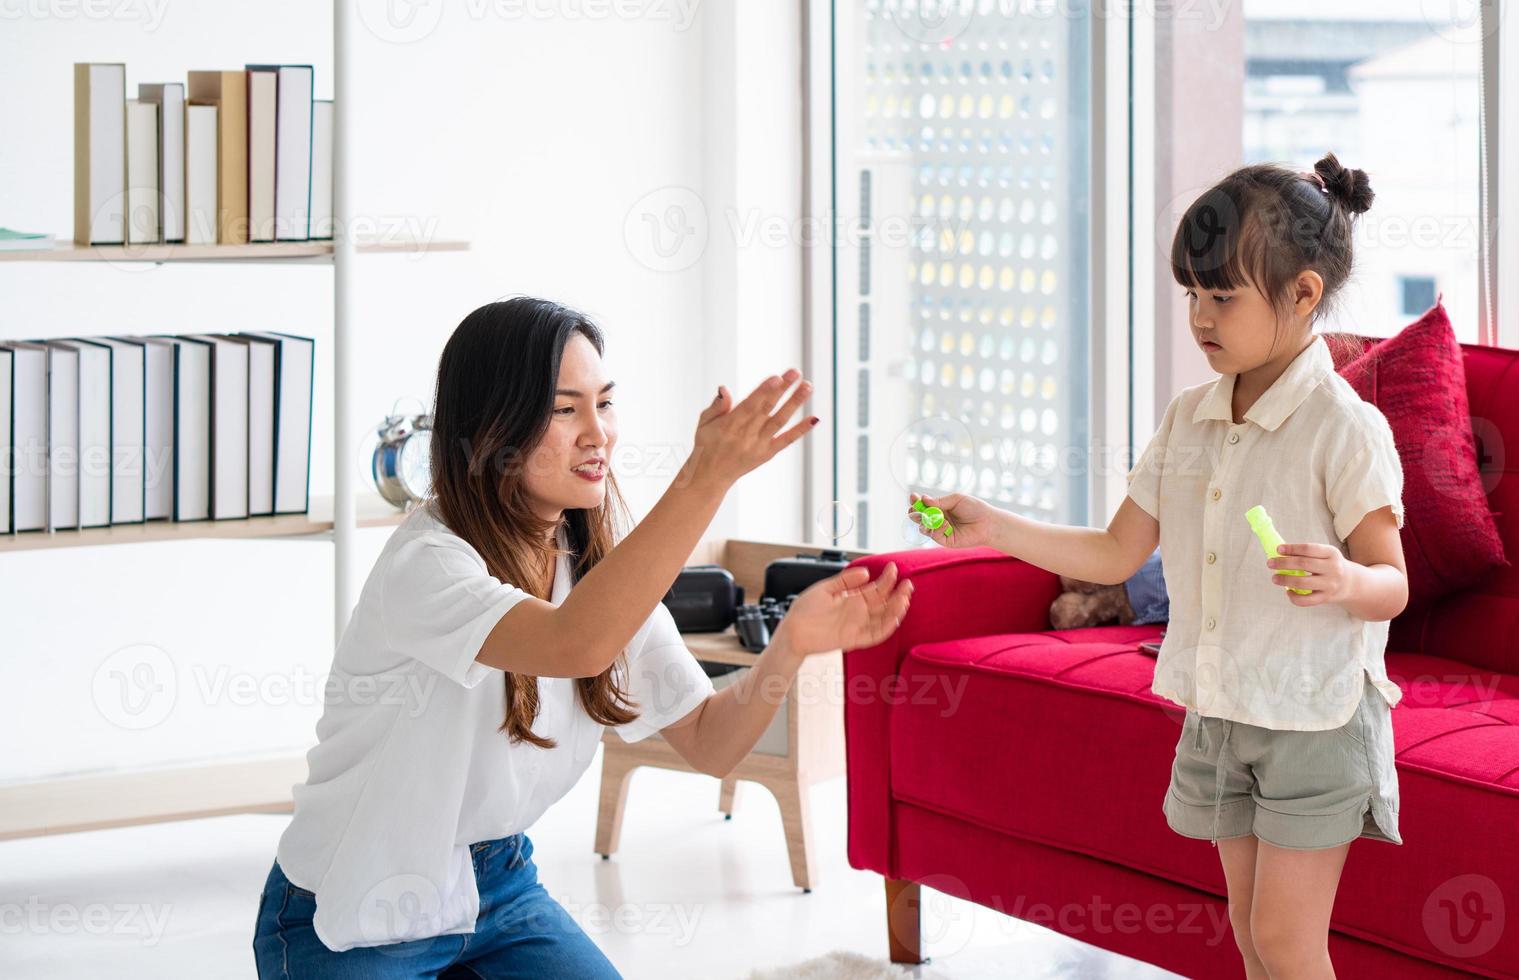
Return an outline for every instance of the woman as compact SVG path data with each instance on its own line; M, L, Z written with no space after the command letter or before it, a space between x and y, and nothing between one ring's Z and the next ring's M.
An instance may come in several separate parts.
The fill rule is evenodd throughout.
M627 511L609 467L617 435L600 330L583 315L543 299L517 298L484 306L464 319L442 351L435 394L431 498L407 517L381 552L336 651L306 783L294 787L295 809L262 892L253 944L259 977L617 977L617 971L537 881L526 830L585 773L606 726L631 743L658 731L695 769L725 775L751 750L779 706L758 692L787 689L803 658L823 650L872 646L891 634L907 609L911 588L890 564L875 581L854 567L803 592L745 678L718 694L685 645L661 601L735 481L808 433L817 417L786 427L812 389L794 370L769 378L737 405L724 387L698 418L693 451L668 490L639 525L622 536Z

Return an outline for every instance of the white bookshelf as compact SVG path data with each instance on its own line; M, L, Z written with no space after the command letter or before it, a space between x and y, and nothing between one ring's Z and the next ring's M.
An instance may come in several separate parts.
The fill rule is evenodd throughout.
M347 410L356 364L351 314L354 298L351 265L358 255L460 252L469 248L467 242L448 240L355 241L340 234L333 240L215 245L160 244L97 246L61 242L48 249L0 251L0 262L272 264L295 266L317 263L333 266L333 440L335 459L333 496L312 498L309 513L222 521L158 522L93 529L0 535L0 555L40 549L136 544L193 539L267 539L327 536L334 544L333 648L349 618L353 595L352 572L356 529L397 525L405 516L359 482L350 454L358 436ZM307 777L304 751L263 758L52 778L0 786L0 840L237 813L291 811L291 787ZM350 153L351 110L334 115L334 228L351 228L354 156ZM357 91L349 48L355 14L351 3L334 3L334 99L346 107Z
M334 527L334 499L329 497L312 497L307 513L220 520L201 520L181 522L162 520L95 528L21 532L0 537L0 555L29 551L203 539L262 539L332 534ZM404 513L375 494L362 494L356 502L356 526L362 528L394 526L404 520Z
M305 780L307 772L304 752L204 765L162 767L147 770L54 778L40 781L0 785L0 841L39 836L232 814L290 812L293 805L290 787Z

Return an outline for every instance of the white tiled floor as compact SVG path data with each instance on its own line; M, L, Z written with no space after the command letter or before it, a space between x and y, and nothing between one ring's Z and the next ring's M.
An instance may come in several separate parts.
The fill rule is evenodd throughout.
M592 853L600 760L578 786L531 830L541 881L578 919L630 980L724 980L742 977L752 968L786 966L839 949L885 958L883 889L879 876L850 869L845 858L844 780L819 786L812 805L820 879L810 895L792 887L777 807L763 788L741 784L736 816L726 823L718 812L716 780L646 768L633 776L621 850L609 863ZM0 978L254 978L250 943L258 896L287 817L247 815L0 843ZM1174 975L937 893L927 893L926 942L933 973L957 980L1006 977L1161 978Z

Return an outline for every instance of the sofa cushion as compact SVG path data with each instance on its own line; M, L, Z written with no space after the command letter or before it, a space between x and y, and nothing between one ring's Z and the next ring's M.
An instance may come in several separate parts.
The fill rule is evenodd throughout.
M1149 693L1155 660L1136 648L1159 628L1130 626L992 636L913 647L902 664L904 698L891 710L892 797L994 831L1088 855L1224 895L1225 887L1216 851L1207 842L1183 838L1167 827L1162 808L1184 709ZM1403 846L1364 840L1353 846L1336 903L1335 928L1404 948L1416 936L1418 953L1448 962L1479 964L1514 950L1475 949L1484 940L1452 938L1437 897L1476 881L1476 892L1519 880L1519 837L1505 830L1519 823L1519 677L1488 673L1456 661L1418 654L1389 653L1388 674L1405 692L1392 714L1401 795L1400 830ZM912 692L932 690L937 696L913 698Z
M1441 596L1463 589L1505 563L1504 549L1486 497L1473 436L1462 351L1443 307L1437 304L1398 334L1372 346L1337 370L1358 393L1384 413L1392 430L1403 468L1405 522L1401 535L1408 575L1410 608L1424 607Z

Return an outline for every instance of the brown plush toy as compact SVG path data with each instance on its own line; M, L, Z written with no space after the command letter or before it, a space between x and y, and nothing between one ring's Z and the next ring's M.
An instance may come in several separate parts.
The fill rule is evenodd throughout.
M1125 584L1103 585L1074 579L1061 575L1060 580L1063 592L1050 606L1050 621L1053 629L1070 629L1102 625L1129 625L1135 617Z

